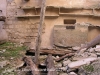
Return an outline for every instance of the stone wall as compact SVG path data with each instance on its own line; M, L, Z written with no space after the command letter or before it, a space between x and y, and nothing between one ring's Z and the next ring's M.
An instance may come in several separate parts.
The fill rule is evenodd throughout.
M44 48L53 48L53 43L54 45L53 38L53 31L54 25L64 25L64 19L76 19L76 22L79 23L90 23L94 25L99 25L100 23L99 18L100 20L99 11L100 10L96 8L100 8L99 7L99 4L100 0L56 0L58 1L52 0L47 0L46 5L49 6L55 6L50 8L46 9L46 13L45 22L43 29L42 42L41 47ZM36 7L41 5L41 1L43 0L31 0L28 2L23 1L25 0L7 0L6 15L7 16L6 21L4 25L4 29L7 31L9 38L8 40L16 42L24 43L22 44L28 45L32 48L35 48L36 41L37 37L38 31L39 18L40 8L36 8L37 11L34 10L36 9L24 9L20 7L30 7L28 6L34 7L34 6ZM70 12L66 15L67 14L59 14L60 8L63 7L67 10L68 10L70 7L71 11L65 11L61 13L68 12ZM80 14L80 13L84 14L85 12L85 15L75 15L74 13ZM74 12L71 8L80 8L80 9L76 9ZM94 13L98 16L91 16L91 13ZM92 9L87 10L86 8L92 8ZM69 13L72 13L70 16ZM82 8L84 8L86 9L81 9ZM95 9L97 10L92 10ZM29 16L26 16L27 15Z
M3 26L4 22L2 21L0 21L0 44L4 42L4 41L8 39L6 31L3 29ZM1 11L2 9L2 13L0 10L0 17L2 14L2 16L6 16L6 7L7 5L6 0L2 0L1 2L0 0L0 9Z

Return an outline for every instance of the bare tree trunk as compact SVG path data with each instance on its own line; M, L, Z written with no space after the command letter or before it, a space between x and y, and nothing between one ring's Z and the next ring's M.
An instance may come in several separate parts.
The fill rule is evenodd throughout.
M40 75L39 70L36 65L32 60L32 59L28 57L24 57L23 61L31 68L32 74L33 75Z
M89 48L95 46L95 45L100 43L100 35L98 35L98 36L93 39L93 40L88 43L83 47L80 48L80 50L84 48L88 49Z
M38 35L36 47L35 56L35 61L38 66L39 62L39 58L40 52L39 53L40 50L42 38L41 39L42 35L42 33L43 29L42 31L44 22L45 14L46 4L46 0L43 0L42 2L41 9L40 18L40 22L38 30Z

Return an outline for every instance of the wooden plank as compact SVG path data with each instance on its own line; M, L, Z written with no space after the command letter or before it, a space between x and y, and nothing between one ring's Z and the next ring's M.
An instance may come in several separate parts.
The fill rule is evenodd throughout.
M57 75L57 73L56 69L54 65L54 61L51 54L49 54L45 62L47 67L47 71L48 71L47 75Z
M75 53L71 53L67 54L59 58L55 59L56 62L58 62L67 57L73 56L74 54Z
M72 51L70 50L56 50L50 49L52 50L48 49L42 50L44 49L40 50L40 54L46 54L59 55L61 56L67 54L72 53ZM31 50L26 51L30 53L35 53L35 50L31 49Z
M31 69L32 73L32 75L40 75L39 70L35 63L34 63L30 57L24 57L23 60Z

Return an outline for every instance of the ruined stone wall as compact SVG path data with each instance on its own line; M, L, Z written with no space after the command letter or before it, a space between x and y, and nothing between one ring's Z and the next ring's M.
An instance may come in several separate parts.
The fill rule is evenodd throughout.
M20 5L22 1L20 0L8 0L7 3L7 17L6 22L4 26L4 27L8 34L9 38L8 40L15 42L18 42L26 45L29 44L29 46L32 41L34 42L33 44L32 42L34 48L34 43L35 43L37 34L38 23L36 22L40 22L39 21L35 19L34 23L31 23L31 19L28 18L26 19L23 18L19 19L15 17L18 13L20 10L18 9L19 5L19 3ZM35 25L33 24L36 23Z
M4 22L2 21L0 21L0 43L3 43L5 39L6 41L8 39L6 31L3 29L3 26ZM3 15L1 16L6 16L6 7L7 5L6 0L2 0L1 2L0 0L0 16Z
M53 48L53 31L54 25L64 25L64 19L76 19L76 22L79 23L84 23L82 22L90 23L95 25L99 25L100 23L99 18L100 20L100 17L99 16L95 17L96 16L90 16L86 15L86 13L90 14L94 12L95 13L98 15L100 14L99 11L99 9L95 10L92 10L99 7L99 4L100 0L56 0L58 1L54 0L47 0L46 5L49 6L54 6L58 8L53 8L53 9L51 8L46 10L45 24L44 25L43 29L42 42L41 47L44 48ZM24 6L25 6L29 7L27 6L34 6L32 7L36 6L36 7L41 5L41 1L43 0L31 0L28 2L24 2L24 0L7 0L7 6L6 11L7 9L6 15L7 13L6 17L7 15L6 21L4 25L4 29L7 31L9 38L10 41L18 42L22 43L26 45L28 45L32 48L35 48L36 41L38 32L39 16L40 9L36 9L39 11L35 12L35 9L28 10L30 9L24 10L20 8ZM72 14L74 15L59 14L60 12L59 12L60 10L59 9L60 7L71 8L90 8L90 7L94 9L89 10L81 9L73 11L73 9L72 9L67 12L72 13L78 13L78 14L82 13L84 14L85 12L85 15L76 15ZM63 11L63 12L60 13L63 13L67 11ZM31 15L29 16L24 16L26 15Z

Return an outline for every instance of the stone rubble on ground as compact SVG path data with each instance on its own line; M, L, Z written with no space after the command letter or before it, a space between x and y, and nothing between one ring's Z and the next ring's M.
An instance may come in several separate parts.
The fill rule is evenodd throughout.
M85 57L81 57L83 56L78 57L80 56L76 56L72 58L73 61L77 61L83 59L87 58Z
M56 66L58 68L62 67L62 63L57 63Z
M100 45L96 45L95 51L100 53Z
M95 48L90 48L87 50L91 53L94 53L95 52Z
M86 75L85 71L84 70L83 68L81 72L80 69L81 71L80 67L83 67L85 65L90 65L95 62L98 60L100 60L100 50L99 52L100 45L96 45L98 46L92 48L92 47L86 50L87 49L83 49L79 52L76 51L74 56L70 57L67 57L62 60L63 61L58 62L54 61L55 62L55 66L58 70L59 68L58 75ZM2 68L8 64L8 61L1 61L0 64L1 69ZM17 68L23 66L24 64L25 63L21 61L18 65L17 63ZM46 60L44 59L48 56L46 55L42 55L39 57L43 60L41 61ZM53 56L54 60L60 57L61 56ZM73 47L74 50L79 49L79 47ZM94 69L98 69L97 68L96 64L95 67L94 64L92 65L96 68ZM80 72L77 73L76 70L78 69ZM98 73L96 72L94 72L94 74L95 75ZM93 73L91 74L92 75L93 75ZM13 59L12 57L11 59ZM99 66L98 67L99 69Z
M62 63L62 67L58 69L60 69L64 72L59 74L60 75L65 75L63 74L68 75L85 75L87 74L83 71L85 69L81 70L84 72L80 72L79 74L73 71L73 68L71 71L71 68L75 67L76 69L80 69L80 67L83 67L85 65L92 65L90 64L98 61L96 60L100 60L100 48L99 50L100 46L100 45L96 45L98 46L92 48L92 47L88 49L85 48L81 50L80 51L75 53L75 55L70 58L66 58L68 57L64 58L64 60L60 62L57 63ZM77 51L77 49L81 48L79 47L72 47L72 49ZM59 64L58 67L60 67ZM68 72L69 70L69 74ZM92 72L91 73L92 75Z
M4 61L0 61L0 68L2 68L10 63L10 62L6 60Z
M63 66L66 66L70 63L72 62L68 59L69 60L63 61Z
M69 75L78 75L74 72L70 72Z
M71 48L74 50L79 50L81 48L77 46L76 46Z
M66 73L61 73L58 75L69 75Z
M89 57L89 58L78 60L80 61L75 61L68 64L68 67L71 68L77 68L83 65L88 64L89 64L94 61L98 59L94 57Z
M61 71L66 72L68 67L66 66L67 67L63 67L59 68Z

